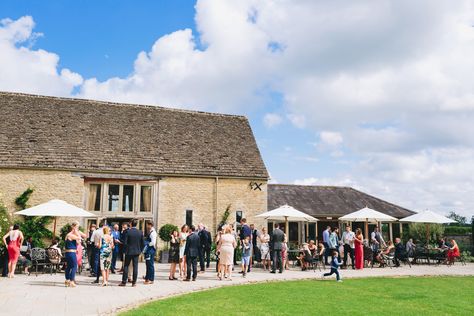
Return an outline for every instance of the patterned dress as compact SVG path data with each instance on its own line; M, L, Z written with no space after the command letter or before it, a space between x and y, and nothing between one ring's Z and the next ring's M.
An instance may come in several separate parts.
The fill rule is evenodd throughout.
M104 237L102 237L100 252L100 262L101 270L106 270L110 269L111 265L112 253L112 249L110 243L106 241Z

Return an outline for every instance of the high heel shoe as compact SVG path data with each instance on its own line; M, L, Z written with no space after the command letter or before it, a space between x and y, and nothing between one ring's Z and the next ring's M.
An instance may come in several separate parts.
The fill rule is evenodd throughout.
M65 287L69 287L70 286L70 282L71 281L67 280L65 282Z
M69 287L76 287L76 285L74 281L72 281L69 283Z

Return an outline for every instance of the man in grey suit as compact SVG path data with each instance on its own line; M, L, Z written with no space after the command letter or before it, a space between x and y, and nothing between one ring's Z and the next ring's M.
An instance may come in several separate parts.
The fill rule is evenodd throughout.
M272 266L272 271L269 273L276 273L276 269L278 265L279 273L283 272L282 258L281 253L282 248L282 244L284 241L284 232L279 228L279 224L275 224L271 239L272 249L272 257L273 261Z
M197 272L197 260L199 256L201 246L200 242L200 238L198 234L195 230L196 230L194 225L191 225L190 229L192 233L188 236L186 240L186 244L184 253L186 257L187 269L187 275L185 281L190 281L191 275L191 267L192 269L192 280L196 282Z

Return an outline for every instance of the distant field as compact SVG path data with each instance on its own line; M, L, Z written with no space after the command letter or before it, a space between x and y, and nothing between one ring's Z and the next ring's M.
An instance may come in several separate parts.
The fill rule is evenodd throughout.
M148 303L136 309L123 313L123 315L306 315L326 314L331 315L453 315L474 315L474 277L404 277L402 278L380 278L348 279L341 283L336 283L334 279L302 281L276 282L226 287L212 290L203 291Z

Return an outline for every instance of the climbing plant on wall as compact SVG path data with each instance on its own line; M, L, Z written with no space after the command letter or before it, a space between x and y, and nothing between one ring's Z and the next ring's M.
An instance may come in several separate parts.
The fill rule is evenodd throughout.
M0 199L0 238L4 236L7 232L11 223L11 219L8 210L4 204ZM2 254L6 251L6 247L4 243L0 241L0 254Z
M218 226L219 227L221 227L226 224L228 219L230 215L231 204L229 204L226 208L222 216L222 218Z
M52 219L49 217L37 217L26 216L21 220L14 221L20 225L20 229L23 233L26 239L27 238L31 237L35 247L44 247L44 239L49 239L53 237L52 232L45 227L50 224ZM34 191L32 188L28 188L19 196L15 199L15 203L18 209L22 210L28 207L28 201Z
M17 207L19 210L23 210L27 208L27 203L30 197L33 192L33 189L31 188L27 188L22 194L15 199L15 203Z

